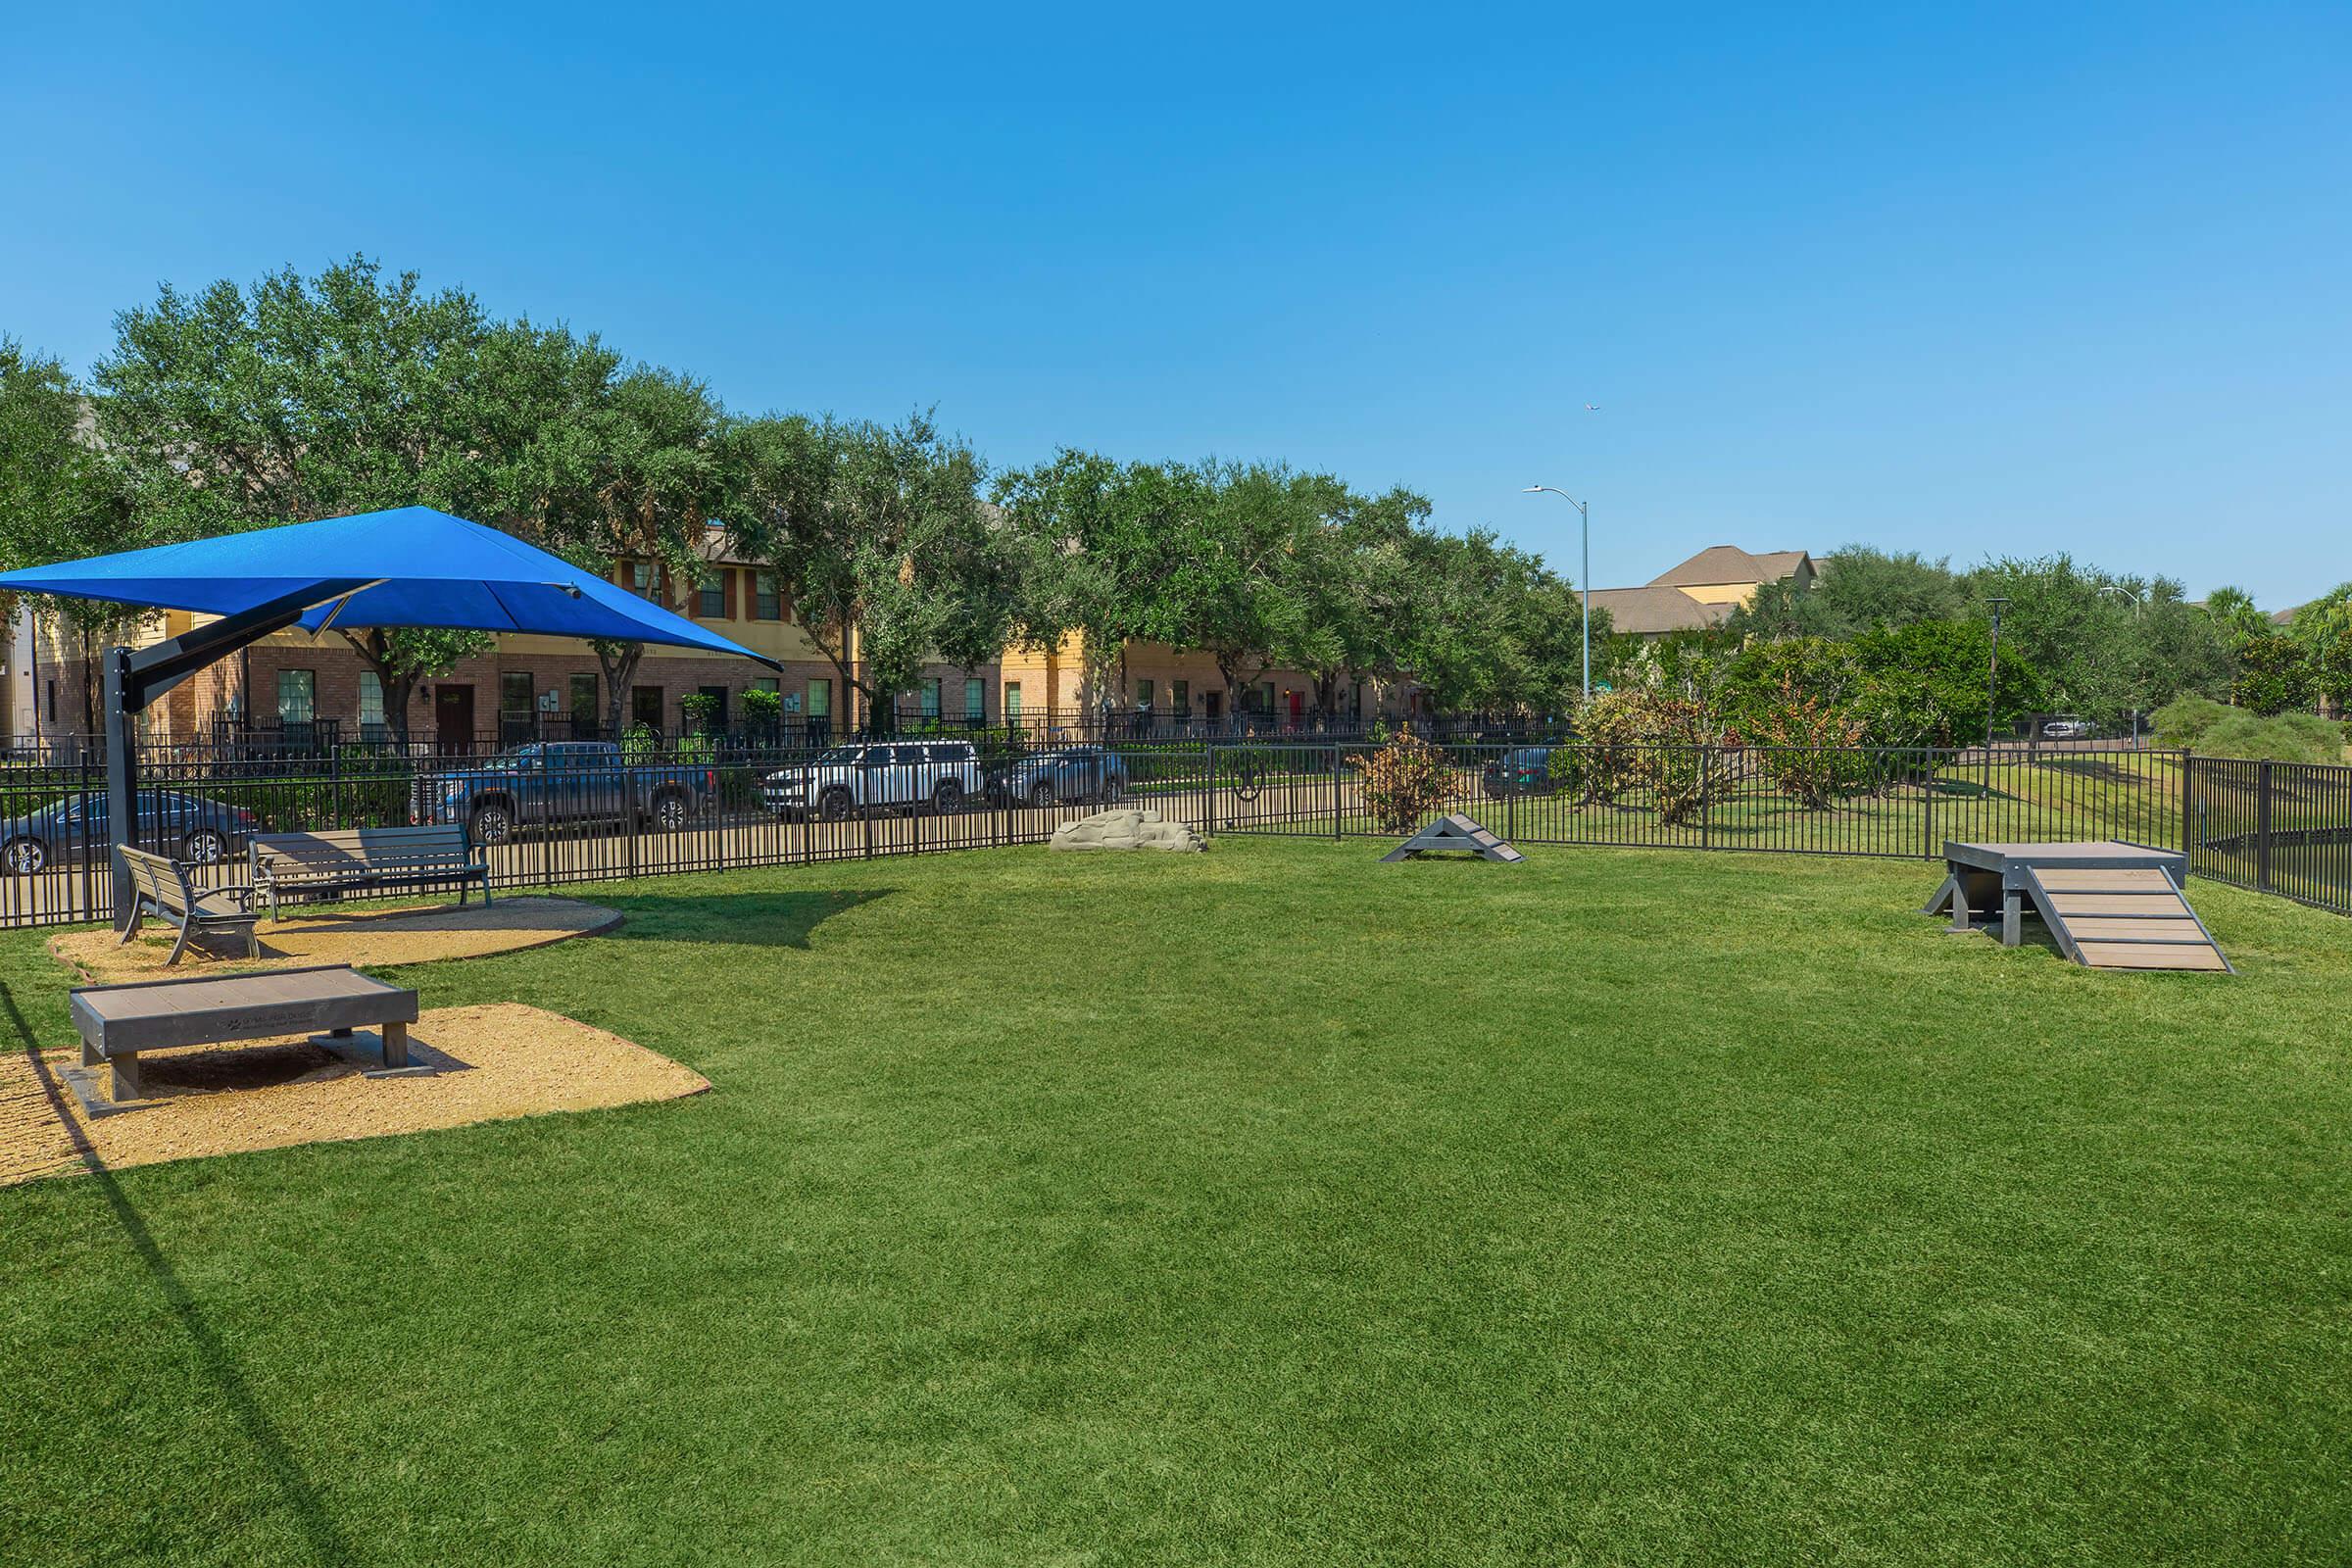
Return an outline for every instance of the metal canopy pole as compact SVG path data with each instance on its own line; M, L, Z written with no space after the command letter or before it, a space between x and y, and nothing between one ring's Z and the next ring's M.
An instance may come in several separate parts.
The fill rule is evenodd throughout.
M251 643L295 623L312 608L350 595L382 579L330 579L316 583L144 649L116 646L107 651L104 673L109 846L114 923L118 930L126 929L135 901L126 860L116 851L136 845L136 717L150 703L203 667Z

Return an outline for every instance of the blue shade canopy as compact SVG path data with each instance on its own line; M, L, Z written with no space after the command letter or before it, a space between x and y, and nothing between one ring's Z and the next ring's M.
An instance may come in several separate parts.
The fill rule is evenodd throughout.
M774 666L770 661L564 560L492 528L430 508L408 507L264 529L0 573L0 589L230 615L317 586L323 597L298 622L304 628L432 627L657 643L742 657ZM354 580L369 583L338 600L324 596Z

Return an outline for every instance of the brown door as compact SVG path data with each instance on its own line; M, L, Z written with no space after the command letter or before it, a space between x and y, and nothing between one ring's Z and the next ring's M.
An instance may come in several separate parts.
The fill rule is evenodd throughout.
M470 685L442 685L435 688L435 730L438 749L445 754L459 754L470 751L474 736L474 693Z

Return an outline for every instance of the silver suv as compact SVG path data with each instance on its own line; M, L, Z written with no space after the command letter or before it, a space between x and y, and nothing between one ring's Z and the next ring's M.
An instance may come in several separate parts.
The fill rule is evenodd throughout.
M975 748L970 742L935 742L848 743L827 749L810 763L777 770L762 779L761 794L766 806L779 816L841 820L868 808L927 806L941 812L956 811L982 793L983 779Z

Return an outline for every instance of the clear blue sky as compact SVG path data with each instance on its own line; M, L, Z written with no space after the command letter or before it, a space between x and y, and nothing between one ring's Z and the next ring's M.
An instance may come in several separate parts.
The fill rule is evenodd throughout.
M1707 543L1825 550L1851 539L1955 557L2053 551L2290 603L2352 575L2352 6L2113 6L1535 9L1033 8L657 8L136 6L16 16L0 121L0 328L84 367L109 344L111 315L169 280L187 286L362 252L708 378L730 405L891 416L929 403L1000 465L1074 444L1124 456L1270 457L1431 493L1446 525L1491 523L1576 570L1573 514L1517 487L1541 480L1592 497L1596 584L1638 582Z

